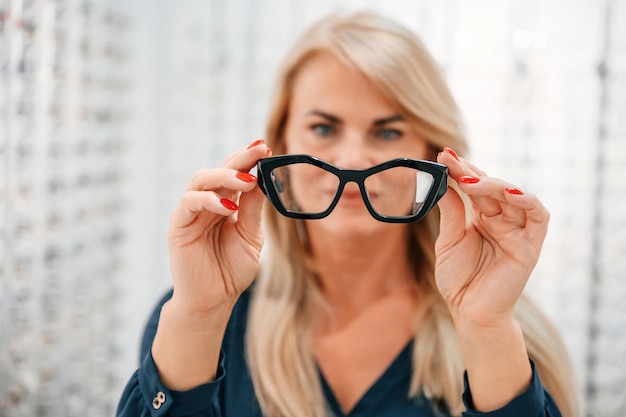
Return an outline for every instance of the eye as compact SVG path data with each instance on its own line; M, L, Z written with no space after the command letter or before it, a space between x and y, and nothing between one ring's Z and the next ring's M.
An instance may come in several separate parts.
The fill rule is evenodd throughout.
M334 126L333 126L329 124L319 123L311 126L311 128L314 132L320 136L329 136L335 133L336 130Z
M400 130L394 129L381 129L376 132L376 137L385 140L390 140L397 139L402 137L402 133Z

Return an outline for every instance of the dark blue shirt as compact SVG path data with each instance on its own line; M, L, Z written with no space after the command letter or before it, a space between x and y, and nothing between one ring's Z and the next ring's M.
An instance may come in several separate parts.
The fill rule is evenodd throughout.
M160 417L262 417L254 392L245 356L245 336L250 295L248 290L241 297L234 309L228 325L223 343L216 380L185 392L169 391L160 380L150 351L162 306L171 296L171 292L162 300L151 317L144 333L141 350L141 365L128 382L119 404L117 417L143 416ZM377 381L368 390L349 414L344 414L320 371L319 376L328 405L336 417L435 417L432 405L426 399L418 400L408 397L411 375L411 361L412 343L409 343ZM471 411L471 395L466 378L463 399L468 410L463 417L555 417L561 415L551 396L545 391L533 366L533 381L526 391L499 410L487 413Z

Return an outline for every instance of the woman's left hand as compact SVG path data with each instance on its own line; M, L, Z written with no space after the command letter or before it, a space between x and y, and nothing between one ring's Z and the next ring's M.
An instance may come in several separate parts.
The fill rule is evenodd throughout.
M438 162L449 166L449 175L457 181L460 190L467 195L466 204L452 187L440 201L441 221L440 234L436 244L436 279L439 290L447 304L455 321L482 327L494 327L512 320L513 310L538 259L547 230L549 213L536 196L522 192L514 186L501 180L489 177L467 161L459 157L452 151L446 148L438 157Z

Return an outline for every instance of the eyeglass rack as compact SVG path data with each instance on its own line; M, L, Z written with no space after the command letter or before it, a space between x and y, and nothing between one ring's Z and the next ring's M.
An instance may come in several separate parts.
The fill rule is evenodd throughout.
M126 204L121 189L125 180L122 162L128 140L124 131L130 117L123 98L130 82L126 66L130 53L125 38L131 19L105 1L73 0L44 1L30 0L0 0L0 416L107 416L112 415L117 377L111 366L119 352L114 335L119 322L114 306L119 295L116 278L125 263L120 248L125 236L119 220Z

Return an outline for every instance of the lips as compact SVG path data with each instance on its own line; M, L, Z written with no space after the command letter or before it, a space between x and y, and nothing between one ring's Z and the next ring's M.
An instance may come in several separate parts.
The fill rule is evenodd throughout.
M338 203L339 206L354 208L364 208L364 203L360 191L358 188L354 190L346 188L343 191Z
M361 195L360 191L349 191L344 189L341 198L352 199L357 199L355 198L361 199Z

